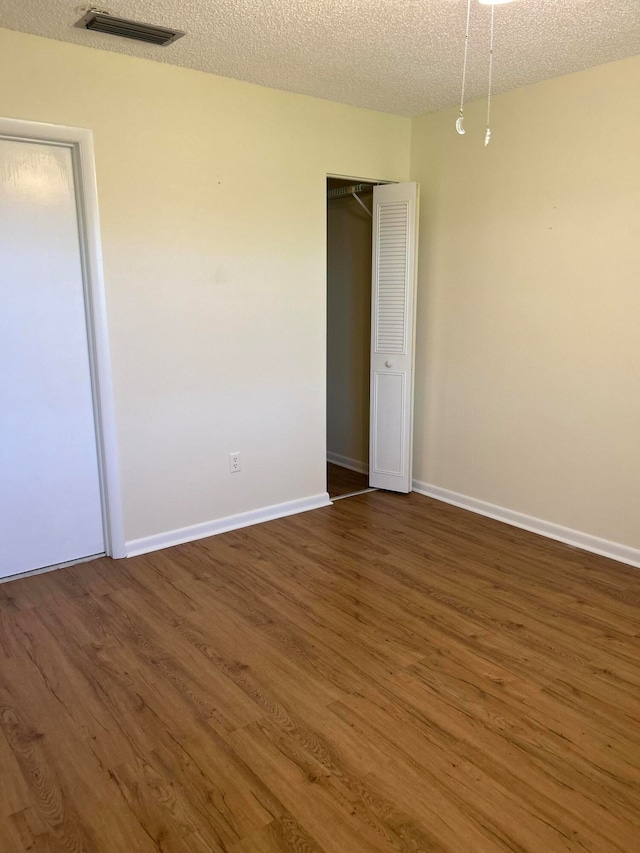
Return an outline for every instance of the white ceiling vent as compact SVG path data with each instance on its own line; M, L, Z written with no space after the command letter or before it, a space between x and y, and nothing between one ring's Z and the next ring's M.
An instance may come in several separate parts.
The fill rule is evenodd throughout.
M74 26L101 33L105 33L129 39L161 46L166 46L172 43L185 34L184 32L155 25L138 22L115 16L105 12L94 9L90 9Z

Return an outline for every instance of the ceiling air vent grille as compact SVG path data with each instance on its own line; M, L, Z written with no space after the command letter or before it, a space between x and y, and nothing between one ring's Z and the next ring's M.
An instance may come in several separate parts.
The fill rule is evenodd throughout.
M184 32L159 26L142 23L118 17L105 12L90 9L75 26L96 32L109 34L161 46L166 46L172 43L185 34Z

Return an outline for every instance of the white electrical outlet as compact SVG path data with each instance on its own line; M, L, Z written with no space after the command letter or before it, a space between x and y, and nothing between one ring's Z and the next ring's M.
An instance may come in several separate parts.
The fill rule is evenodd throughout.
M229 464L231 473L239 472L241 469L240 456L240 452L233 452L229 454Z

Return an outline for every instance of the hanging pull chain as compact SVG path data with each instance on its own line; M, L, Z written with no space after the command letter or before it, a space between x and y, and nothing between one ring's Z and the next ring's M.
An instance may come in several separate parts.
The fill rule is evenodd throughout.
M492 88L493 60L494 28L494 21L495 5L491 4L490 36L489 65L488 86L487 115L486 122L486 130L484 143L485 147L489 144L491 136L490 121L491 100Z
M463 126L463 117L466 81L467 67L468 49L470 26L471 0L468 0L466 23L466 28L463 65L461 93L459 116L456 122L456 131L461 135L465 135L465 130Z

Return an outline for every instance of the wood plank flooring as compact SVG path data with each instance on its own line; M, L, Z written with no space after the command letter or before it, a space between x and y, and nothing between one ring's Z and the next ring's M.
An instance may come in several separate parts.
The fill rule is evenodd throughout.
M373 492L315 511L125 561L100 560L0 585L0 852L63 851L198 853L445 851L489 853L496 851L638 853L640 842L640 572L426 498Z
M368 475L353 471L349 469L331 463L327 463L327 490L331 498L335 498L355 492L364 490L369 488Z

